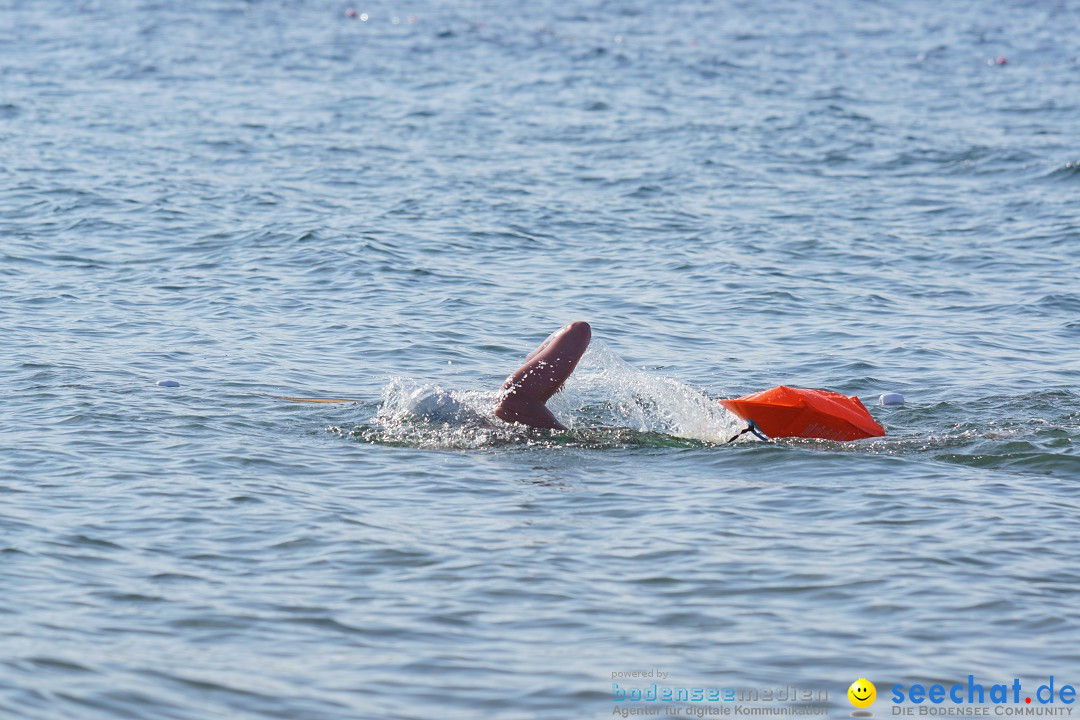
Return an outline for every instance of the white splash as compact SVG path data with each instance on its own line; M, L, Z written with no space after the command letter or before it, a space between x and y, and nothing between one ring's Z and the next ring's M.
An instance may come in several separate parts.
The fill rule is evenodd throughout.
M649 432L712 443L723 443L743 428L743 423L702 391L676 379L653 374L633 367L622 360L602 341L594 341L563 389L547 405L568 428L605 426L630 428L640 432Z
M458 391L445 390L436 384L422 383L406 378L394 377L384 389L381 402L373 421L386 426L393 426L410 423L428 425L491 425L498 421L493 414L496 392Z
M627 436L627 432L722 444L742 429L742 423L702 391L675 379L644 372L624 363L604 342L595 340L562 390L547 405L574 437L585 438L590 446L624 445L635 436L642 442L657 442L642 435ZM437 385L395 377L383 390L382 400L371 424L359 434L373 441L390 442L429 447L468 448L536 441L535 432L501 422L493 413L498 394L495 388L483 391L446 390Z

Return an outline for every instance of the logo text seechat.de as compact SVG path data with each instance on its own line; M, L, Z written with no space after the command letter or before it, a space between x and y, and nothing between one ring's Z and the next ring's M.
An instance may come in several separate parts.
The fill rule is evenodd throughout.
M936 705L944 703L963 704L1022 704L1029 705L1036 701L1040 706L1059 702L1066 705L1074 704L1076 697L1076 689L1071 685L1063 685L1055 692L1055 681L1052 675L1048 683L1038 686L1033 696L1025 692L1019 678L1014 678L1011 684L996 684L986 687L976 682L973 675L969 675L966 684L958 684L947 686L936 684L926 687L920 684L915 684L906 689L902 684L892 686L892 703L899 704L908 701L917 705L929 702Z

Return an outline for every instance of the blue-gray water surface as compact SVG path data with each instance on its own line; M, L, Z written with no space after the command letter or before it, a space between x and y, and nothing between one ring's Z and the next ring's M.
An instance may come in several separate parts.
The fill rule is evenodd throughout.
M828 688L834 716L847 715L846 687L861 675L878 683L880 716L893 683L1079 679L1080 352L1080 7L1070 2L570 0L527 3L240 0L0 0L0 715L6 718L558 718L611 716L613 672L661 668L677 686ZM741 426L714 401L780 384L859 394L889 434L859 443L722 441ZM571 430L534 433L499 424L489 413L497 386L552 329L577 318L592 323L595 342L553 409ZM436 386L454 393L473 415L447 424L410 414L410 401ZM286 403L280 396L355 399L334 404ZM906 406L875 407L878 395L904 393Z

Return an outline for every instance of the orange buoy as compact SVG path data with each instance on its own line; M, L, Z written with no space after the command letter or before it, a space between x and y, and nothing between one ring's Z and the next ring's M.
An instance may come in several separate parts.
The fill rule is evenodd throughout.
M884 436L886 432L872 417L858 398L830 391L779 386L758 393L734 399L718 401L727 409L745 420L752 421L770 438L789 437L813 438L842 441Z

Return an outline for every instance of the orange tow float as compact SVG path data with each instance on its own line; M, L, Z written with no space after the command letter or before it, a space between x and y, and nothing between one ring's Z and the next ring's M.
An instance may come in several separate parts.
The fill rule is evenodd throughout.
M735 399L718 401L728 410L751 423L749 430L758 429L770 438L795 437L845 441L884 436L886 432L871 416L860 400L854 396L849 397L832 391L779 386L774 388Z

